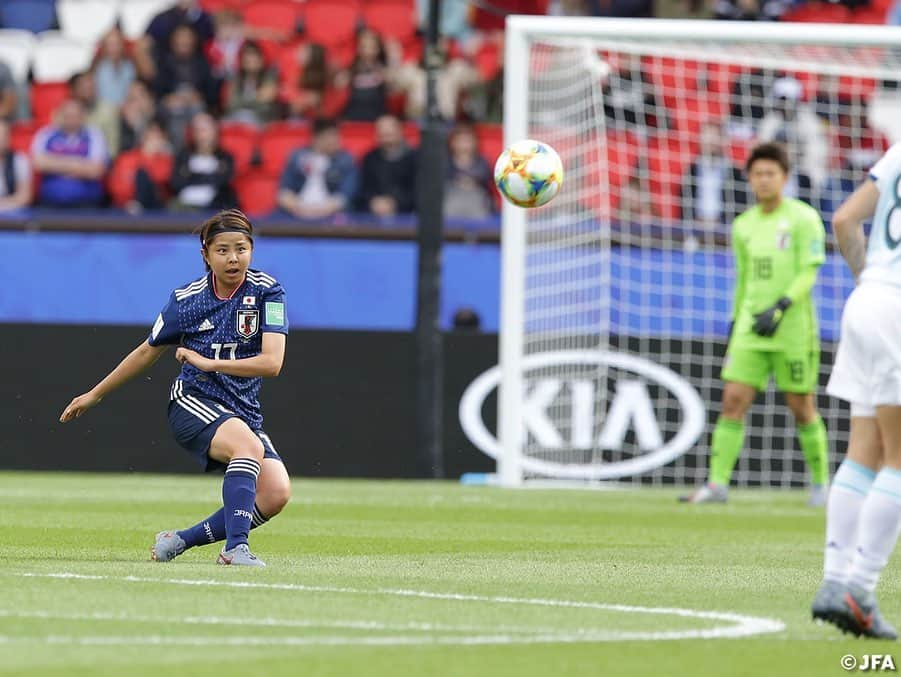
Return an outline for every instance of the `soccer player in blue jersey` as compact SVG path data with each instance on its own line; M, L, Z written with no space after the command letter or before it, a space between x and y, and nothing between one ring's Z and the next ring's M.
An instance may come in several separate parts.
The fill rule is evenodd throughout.
M149 336L91 390L74 398L59 418L64 423L78 417L118 387L153 365L170 345L178 346L174 355L183 367L171 388L167 414L170 427L178 443L190 452L206 471L225 469L222 491L223 508L188 529L159 532L151 549L152 560L168 562L191 547L226 540L217 561L224 565L266 566L248 548L248 533L281 511L290 498L290 481L283 463L263 429L258 395L263 377L277 377L283 364L288 326L285 308L285 294L280 284L266 273L249 268L253 249L253 228L246 216L238 210L225 210L208 219L200 230L201 252L208 272L203 277L174 291L156 321Z

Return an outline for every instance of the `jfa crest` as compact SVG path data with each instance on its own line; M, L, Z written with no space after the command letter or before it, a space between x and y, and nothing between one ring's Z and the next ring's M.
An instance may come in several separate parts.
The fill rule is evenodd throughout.
M791 237L790 233L786 232L780 232L777 237L777 241L776 245L779 250L785 250L789 248L791 244Z
M236 331L239 336L245 339L248 339L256 335L259 329L259 311L256 309L242 309L237 311Z

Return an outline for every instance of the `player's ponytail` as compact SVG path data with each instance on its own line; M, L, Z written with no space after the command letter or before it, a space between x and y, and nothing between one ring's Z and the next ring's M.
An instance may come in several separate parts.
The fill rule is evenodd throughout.
M205 253L213 239L218 235L225 232L238 232L244 234L253 246L253 227L247 216L238 209L227 209L219 212L201 224L199 235L202 248ZM210 269L209 265L205 262L206 270Z

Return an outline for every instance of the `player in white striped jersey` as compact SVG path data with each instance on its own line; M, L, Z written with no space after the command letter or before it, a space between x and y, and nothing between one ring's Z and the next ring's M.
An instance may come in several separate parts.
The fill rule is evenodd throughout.
M208 518L182 531L169 530L158 533L150 554L155 561L169 561L191 547L226 540L217 560L219 564L264 565L248 548L248 532L281 511L290 497L290 482L283 463L264 431L258 398L262 377L278 375L283 364L288 327L284 291L275 279L263 272L249 269L253 247L252 224L239 210L226 210L205 221L200 231L201 251L208 273L203 277L174 291L155 323L149 337L90 391L73 399L59 420L68 422L100 402L103 397L155 363L169 345L179 345L174 356L183 366L171 389L167 418L177 442L191 453L206 471L224 469L223 507Z
M841 205L833 220L838 245L857 282L843 309L840 341L827 392L850 403L851 424L847 456L836 473L828 499L823 581L811 605L814 618L834 623L845 632L883 639L897 639L897 632L880 614L874 591L901 529L901 321L901 144L894 144L871 170L869 178ZM863 222L873 217L869 239L864 235Z

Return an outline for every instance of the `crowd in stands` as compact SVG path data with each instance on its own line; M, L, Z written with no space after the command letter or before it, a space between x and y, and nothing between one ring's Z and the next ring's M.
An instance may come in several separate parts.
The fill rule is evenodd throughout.
M373 3L280 0L174 0L148 19L140 34L129 37L119 22L98 36L90 64L59 81L16 78L4 61L0 43L0 158L11 158L0 166L0 210L32 205L52 208L117 207L136 213L148 210L205 210L238 205L257 215L275 211L302 219L320 219L353 212L388 217L415 211L419 125L427 112L422 23L428 0L386 0L387 14L370 10ZM501 149L500 104L502 25L490 12L484 22L459 3L444 3L437 105L450 135L446 170L447 216L480 219L497 212L488 159ZM9 30L8 12L0 8L0 28ZM508 2L512 9L532 10L529 2Z
M254 215L274 213L301 220L335 219L352 212L384 218L415 211L419 125L426 112L422 26L429 0L173 0L140 23L113 22L98 35L89 62L59 81L44 76L36 60L29 73L4 60L3 40L13 32L0 30L0 212L32 205L51 208L114 207L137 213L152 210L208 210L238 205ZM738 68L719 89L700 69L690 84L668 80L647 59L621 54L602 81L614 209L622 220L682 220L711 225L726 223L749 204L742 173L742 152L756 139L786 142L794 160L789 192L830 214L888 143L870 126L868 112L873 87L853 90L826 75L813 82L791 72ZM503 13L651 17L653 0L494 0L486 5L447 1L442 4L437 107L449 130L445 188L445 215L479 220L497 212L498 199L491 182L491 163L501 149ZM818 20L827 5L776 0L719 0L708 7L718 18ZM17 28L16 22L45 21L31 30L63 28L63 3L77 4L78 0L13 0L0 4L0 28ZM846 19L867 22L901 15L882 0L844 0L827 6L840 8ZM52 13L13 15L10 6L49 5ZM687 106L685 98L705 90L711 101L696 100Z

